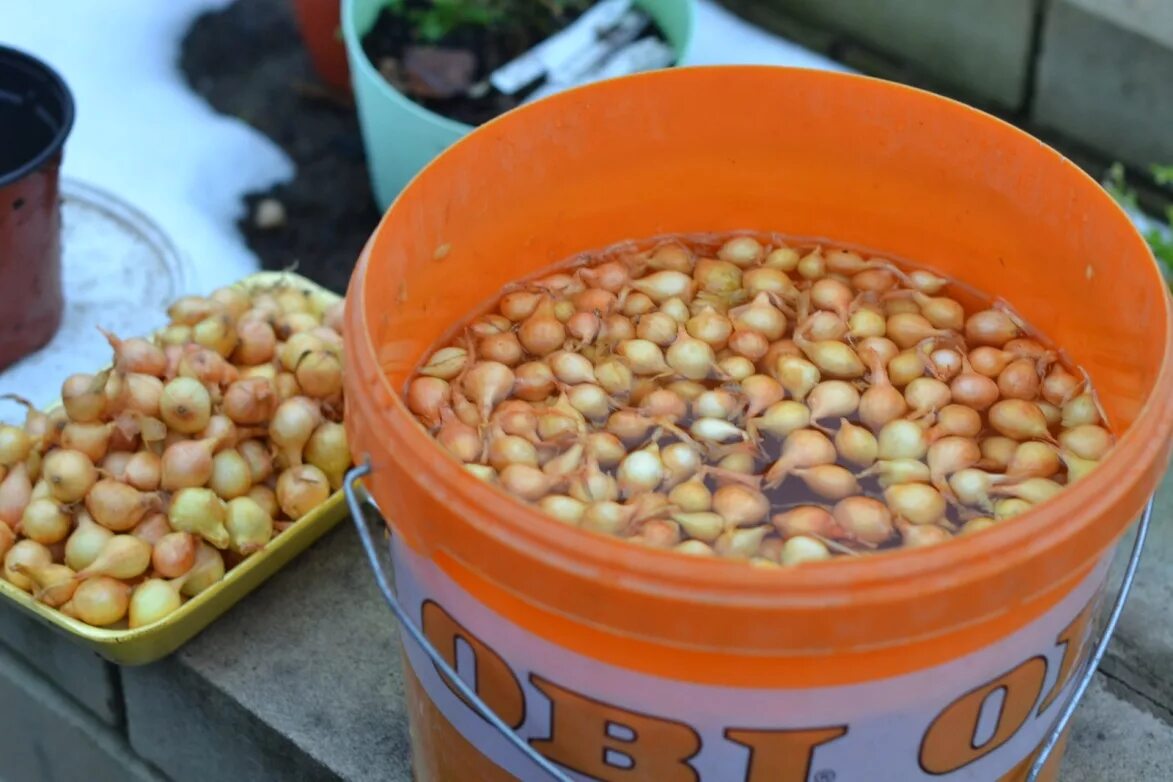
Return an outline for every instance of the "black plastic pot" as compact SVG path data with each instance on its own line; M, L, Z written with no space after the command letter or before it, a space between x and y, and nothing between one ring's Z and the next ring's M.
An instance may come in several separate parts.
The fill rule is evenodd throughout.
M49 342L60 325L64 303L61 284L60 203L58 192L58 176L63 147L74 121L74 101L62 78L43 62L23 52L0 46L0 314L0 369Z

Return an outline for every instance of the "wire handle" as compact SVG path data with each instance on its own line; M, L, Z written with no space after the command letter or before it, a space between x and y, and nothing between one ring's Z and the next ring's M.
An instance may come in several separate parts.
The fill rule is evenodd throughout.
M1043 769L1061 738L1088 688L1109 646L1134 581L1141 557L1143 546L1148 534L1153 510L1154 498L1150 497L1141 515L1131 553L1114 603L1100 637L1086 663L1073 695L1056 722L1029 770L1025 782L1037 782Z
M369 499L360 499L355 489L355 483L372 472L369 461L350 469L344 478L344 488L347 504L365 553L383 597L402 626L441 672L475 710L501 733L513 745L557 782L573 782L573 780L531 746L498 717L427 639L399 601L387 577L362 508L364 503L377 510Z
M574 781L534 749L499 718L430 643L399 602L387 578L362 510L363 500L358 497L354 484L373 471L367 462L351 469L345 476L344 489L349 509L380 591L400 623L436 666L475 709L527 757L559 782ZM1154 500L1150 498L1141 516L1129 560L1114 603L1101 635L1086 663L1074 692L1039 751L1024 782L1037 782L1042 772L1092 681L1109 645L1134 582L1142 551L1150 527ZM367 504L374 508L374 504L367 499Z

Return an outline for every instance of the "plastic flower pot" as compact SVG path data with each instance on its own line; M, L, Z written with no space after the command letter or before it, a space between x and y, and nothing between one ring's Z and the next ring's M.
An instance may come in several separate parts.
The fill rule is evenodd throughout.
M346 52L340 34L341 0L291 0L300 34L315 70L324 83L335 89L348 90L350 86Z
M352 274L346 310L346 427L364 485L390 526L398 616L410 626L402 635L416 777L421 780L545 779L531 753L538 752L572 778L803 782L813 779L978 782L1021 782L1080 682L1112 553L1165 472L1173 439L1173 306L1152 256L1130 220L1096 183L1052 149L995 117L938 96L889 82L827 72L761 67L673 68L582 87L518 109L464 137L422 171L390 207ZM420 359L507 284L588 249L669 232L777 230L810 240L819 236L917 262L1008 301L1087 370L1119 438L1115 448L1094 471L1014 520L929 548L774 570L653 550L555 521L472 475L435 443L402 402L403 389ZM487 722L433 663L452 665L503 725ZM1039 780L1054 780L1060 753L1054 753Z
M362 47L362 39L373 26L387 0L342 0L342 30L350 65L351 77L372 186L379 209L385 209L413 176L434 157L472 129L470 125L444 117L415 102L392 87L371 63ZM693 0L638 0L637 4L657 22L680 61L687 52L693 32Z
M74 103L68 87L52 68L32 56L10 48L0 47L0 282L0 364L0 369L46 344L59 328L63 307L60 232L61 225L58 177L63 147L74 121Z

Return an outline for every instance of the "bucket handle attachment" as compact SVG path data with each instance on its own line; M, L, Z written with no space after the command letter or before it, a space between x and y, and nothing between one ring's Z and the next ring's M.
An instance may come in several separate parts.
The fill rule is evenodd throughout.
M390 583L363 510L363 504L379 512L378 508L365 492L360 499L354 483L373 472L369 461L350 469L345 476L343 486L350 513L380 592L400 624L451 684L479 714L498 730L506 739L557 782L573 782L573 780L531 746L495 714L491 709L427 639L399 601Z
M398 600L390 584L363 511L364 504L379 512L377 507L365 492L360 500L354 484L373 471L368 461L349 470L344 478L344 491L351 516L380 591L401 625L461 695L515 747L558 782L574 781L533 748L498 717L426 638ZM1036 782L1071 720L1090 684L1107 650L1134 582L1142 551L1150 527L1154 500L1150 498L1141 515L1128 563L1110 613L1092 653L1086 662L1072 696L1055 723L1030 767L1025 782Z
M1106 653L1135 579L1145 541L1149 531L1155 498L1150 497L1141 515L1129 559L1114 602L1099 638L1085 665L1072 696L1060 715L1031 766L1024 782L1037 782L1047 762L1068 726L1079 704L1093 680L1099 665Z

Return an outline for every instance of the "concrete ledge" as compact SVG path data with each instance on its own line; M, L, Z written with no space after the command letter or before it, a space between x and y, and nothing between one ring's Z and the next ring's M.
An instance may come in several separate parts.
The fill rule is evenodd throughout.
M319 542L173 657L148 667L122 669L131 746L178 782L218 780L376 780L398 782L411 779L409 744L397 638L392 617L377 592L352 528L346 523Z
M39 676L37 671L8 651L0 649L0 711L3 715L0 737L0 778L12 782L162 782L163 778L154 770L134 756L122 735L86 711Z
M129 730L131 745L139 755L151 761L177 782L188 780L331 780L337 778L300 748L254 714L248 712L231 696L215 689L204 679L181 665L165 662L125 674L125 687L131 703Z

